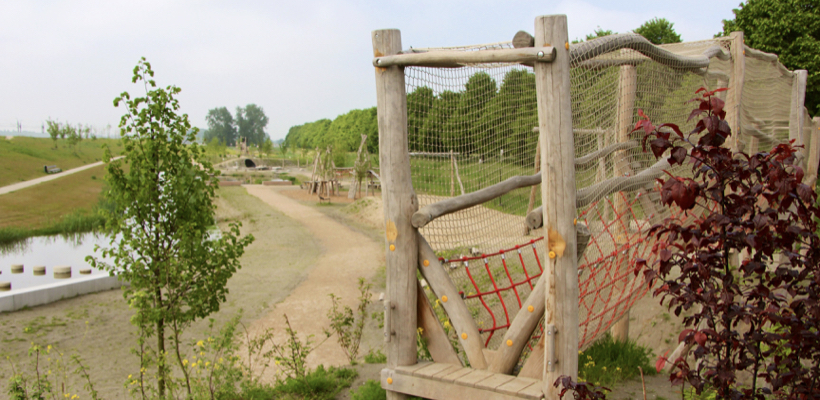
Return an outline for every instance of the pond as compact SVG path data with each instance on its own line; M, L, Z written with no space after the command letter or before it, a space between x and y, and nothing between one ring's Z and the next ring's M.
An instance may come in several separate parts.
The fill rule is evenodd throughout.
M106 236L91 233L77 235L37 237L27 239L14 244L0 247L0 282L11 282L11 288L12 292L20 289L29 288L56 282L67 282L74 278L92 276L107 275L107 272L94 269L84 260L86 256L93 255L95 245L108 246L110 242ZM71 278L65 279L55 278L54 267L71 266ZM23 273L13 273L11 265L24 264ZM34 275L35 266L45 266L45 275ZM91 275L80 274L81 269L91 269ZM0 294L10 292L0 291Z

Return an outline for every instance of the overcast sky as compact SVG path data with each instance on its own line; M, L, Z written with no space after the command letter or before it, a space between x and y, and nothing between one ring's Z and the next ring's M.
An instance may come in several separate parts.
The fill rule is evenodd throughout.
M681 1L451 1L447 0L383 1L292 0L286 1L16 1L0 0L0 130L14 130L18 120L26 130L38 131L47 118L92 125L100 129L109 124L116 127L124 110L113 107L112 99L124 90L138 96L142 88L130 83L133 66L144 55L155 70L157 83L164 86L171 84L181 87L180 104L194 126L206 127L205 118L208 109L225 106L233 113L236 107L254 103L262 107L270 119L267 131L273 139L283 138L290 126L325 118L331 119L351 109L373 107L376 103L370 31L393 27L401 30L403 47L437 47L507 41L519 30L533 31L534 18L539 15L567 14L570 38L582 38L599 27L617 32L628 32L655 16L670 20L685 42L709 38L722 29L721 20L733 18L732 8L737 8L739 0Z

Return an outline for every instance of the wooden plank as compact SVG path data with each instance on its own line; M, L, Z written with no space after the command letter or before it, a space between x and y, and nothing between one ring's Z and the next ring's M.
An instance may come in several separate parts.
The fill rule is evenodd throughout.
M534 66L538 106L539 128L542 145L542 202L545 208L543 225L549 239L544 242L550 251L554 251L555 258L545 257L545 324L555 324L559 333L555 337L557 354L546 354L545 357L557 359L558 364L554 371L545 372L542 382L542 389L547 398L558 398L558 390L551 385L559 376L566 375L577 381L578 361L578 305L579 291L576 254L576 233L574 221L576 215L576 198L574 158L575 151L572 121L567 20L566 15L537 16L535 24L535 48L557 43L555 61L549 64L539 63Z
M423 398L437 400L451 400L455 398L461 399L478 400L540 400L544 396L539 392L535 393L526 388L514 396L484 389L433 380L414 376L399 375L385 368L381 373L381 387L391 392L399 392ZM387 382L390 377L390 383Z
M433 375L429 378L439 381L444 381L444 377L449 375L453 373L453 372L460 371L464 368L459 365L456 365L448 364L448 367Z
M440 303L445 310L463 348L472 367L478 369L487 369L487 364L483 352L484 346L474 319L455 286L440 263L435 253L424 238L418 233L419 241L418 253L419 270L431 289L440 300L447 295L447 300Z
M422 329L421 335L426 341L428 350L433 359L437 363L446 363L461 366L461 362L435 313L430 304L424 290L419 281L418 285L418 319L419 325Z
M473 372L462 377L456 380L455 379L455 383L462 386L470 387L474 387L476 383L488 378L494 374L485 370L474 370Z
M459 67L471 64L488 63L549 63L554 59L555 51L552 47L547 46L536 49L534 48L504 49L474 51L442 50L425 52L378 56L373 59L373 67L405 66L448 67Z
M540 381L534 379L518 377L494 389L498 393L512 395L516 395L523 390L528 387L535 385L538 390L540 390Z
M495 374L483 380L476 383L475 387L489 390L494 391L498 387L508 382L512 381L515 377L510 375L500 374Z
M417 370L413 372L413 376L423 377L430 378L438 373L442 372L442 371L447 369L452 366L452 364L436 363L432 363L426 367Z
M544 360L545 342L543 336L532 349L532 352L527 359L519 372L518 377L523 378L529 378L541 380L544 368Z
M434 364L433 362L425 361L421 361L413 365L403 366L399 366L394 369L396 373L400 374L409 375L413 375L414 372L420 369L422 369Z
M416 271L418 252L418 234L409 221L418 206L411 180L408 142L405 79L403 69L398 67L375 68L379 135L382 194L385 217L386 290L385 304L387 308L385 318L390 320L387 346L387 367L393 367L416 364L417 314L417 284ZM378 30L372 32L374 58L401 52L401 36L399 30ZM388 391L388 399L407 399L404 395Z
M438 377L443 382L450 382L450 383L454 382L458 379L474 371L474 369L467 367L465 367L454 371L446 375Z

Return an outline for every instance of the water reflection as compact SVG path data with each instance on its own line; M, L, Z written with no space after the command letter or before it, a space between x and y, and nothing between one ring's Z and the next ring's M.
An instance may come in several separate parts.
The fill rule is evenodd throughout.
M93 269L85 260L86 256L93 255L95 245L108 246L109 240L105 235L91 233L37 237L27 239L14 243L0 246L0 281L12 282L12 291L55 282L65 282L67 279L55 279L53 271L54 266L71 266L71 279L90 276L80 274L80 269L91 269L91 275L107 275L107 272ZM24 273L12 274L11 269L12 264L24 264ZM46 266L46 275L33 275L34 266ZM1 294L12 292L0 292Z

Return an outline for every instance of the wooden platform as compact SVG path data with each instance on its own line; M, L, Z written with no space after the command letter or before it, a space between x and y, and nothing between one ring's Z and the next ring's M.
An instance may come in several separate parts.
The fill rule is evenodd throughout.
M540 381L528 378L519 378L514 376L502 374L494 374L484 370L480 370L449 364L426 362L420 362L416 365L400 367L391 370L386 368L381 371L381 387L387 390L395 391L428 399L447 400L455 398L477 400L517 400L521 399L540 400L544 398Z

